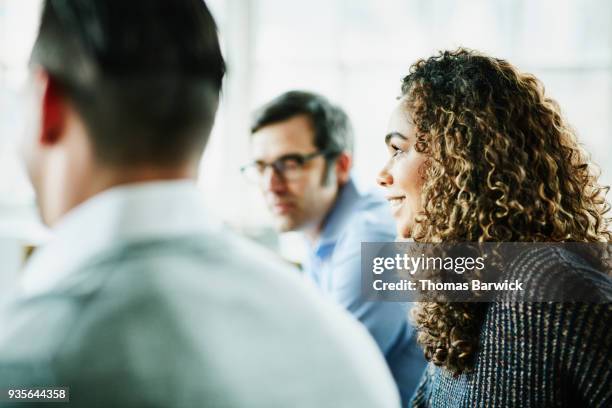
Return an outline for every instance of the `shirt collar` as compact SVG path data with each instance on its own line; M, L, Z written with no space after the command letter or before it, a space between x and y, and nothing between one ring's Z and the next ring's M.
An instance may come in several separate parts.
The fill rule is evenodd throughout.
M340 190L337 198L325 221L322 232L314 248L314 254L319 257L324 257L327 252L334 246L344 228L345 222L350 217L352 208L359 202L360 193L355 183L351 178Z
M144 239L157 238L181 235L199 231L211 222L202 215L204 204L194 181L160 181L117 186L96 195L68 212L51 231L51 240L36 251L26 265L19 286L25 294L31 295L45 292L67 277L95 255L120 243L132 242Z

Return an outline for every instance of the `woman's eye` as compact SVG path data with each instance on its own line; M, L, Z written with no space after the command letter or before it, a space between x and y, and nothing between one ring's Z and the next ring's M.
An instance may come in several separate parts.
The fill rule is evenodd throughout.
M392 151L392 157L396 157L403 153L403 150L399 149L397 146L391 145Z

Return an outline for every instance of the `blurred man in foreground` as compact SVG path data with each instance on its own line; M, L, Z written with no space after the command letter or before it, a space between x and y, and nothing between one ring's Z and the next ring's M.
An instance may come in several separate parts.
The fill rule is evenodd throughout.
M394 241L394 223L387 203L380 197L359 191L350 175L353 138L350 122L346 114L323 97L309 92L291 91L280 96L261 108L256 114L252 125L251 154L254 162L243 167L244 174L260 186L279 231L301 231L310 249L304 268L305 275L327 296L350 312L367 327L383 352L401 392L403 401L408 402L425 366L425 361L414 340L414 331L407 321L407 304L396 302L366 301L361 294L361 269L360 260L361 242L377 242Z
M40 30L32 55L32 124L23 152L44 222L52 228L54 239L32 256L16 293L0 311L0 388L26 389L33 386L70 386L70 406L95 407L396 407L398 400L390 374L370 337L349 318L302 285L298 278L250 245L224 231L204 213L194 181L198 164L214 119L224 70L214 22L202 0L158 0L136 1L110 0L49 0L44 3ZM3 394L0 405L12 405Z

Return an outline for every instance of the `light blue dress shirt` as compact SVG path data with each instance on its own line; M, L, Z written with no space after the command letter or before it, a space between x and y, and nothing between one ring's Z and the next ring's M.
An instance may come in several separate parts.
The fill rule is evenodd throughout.
M395 240L395 224L390 212L388 203L381 197L372 193L361 193L351 179L341 190L334 206L327 217L321 235L315 245L310 244L309 256L304 265L304 272L322 291L326 295L345 308L367 328L378 344L386 359L400 391L403 405L406 406L416 387L426 364L423 354L416 344L414 328L408 322L409 303L373 301L365 301L361 292L361 242L391 242Z

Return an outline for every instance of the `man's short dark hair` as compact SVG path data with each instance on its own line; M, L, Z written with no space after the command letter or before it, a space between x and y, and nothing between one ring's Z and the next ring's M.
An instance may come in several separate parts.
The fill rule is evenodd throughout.
M331 103L324 97L314 93L303 91L289 91L277 97L256 111L251 127L251 134L267 126L287 120L298 115L306 115L310 120L314 130L314 144L319 151L331 152L326 156L329 160L333 160L340 152L353 152L353 133L350 121L346 113L339 107Z
M225 66L218 40L216 24L203 0L45 0L39 32L32 54L31 63L42 66L55 81L80 114L91 137L97 159L110 164L136 164L140 163L177 164L199 152L204 148L214 120Z

